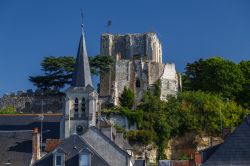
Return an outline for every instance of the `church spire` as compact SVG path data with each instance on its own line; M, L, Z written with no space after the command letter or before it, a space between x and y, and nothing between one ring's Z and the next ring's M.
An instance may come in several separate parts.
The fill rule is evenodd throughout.
M76 57L75 67L73 75L71 87L86 87L87 85L91 85L92 87L92 83L90 70L88 58L86 46L84 33L83 24L83 13L81 13L82 18L81 31L81 35L79 44L78 48L77 59Z

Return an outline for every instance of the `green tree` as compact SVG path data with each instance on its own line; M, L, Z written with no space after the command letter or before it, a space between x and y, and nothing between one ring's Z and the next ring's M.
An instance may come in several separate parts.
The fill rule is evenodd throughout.
M242 82L243 86L242 90L239 94L237 100L243 107L250 109L250 99L249 101L250 97L250 61L242 61L239 63L239 67L242 72L244 76L244 81Z
M62 57L45 57L42 62L41 65L43 73L43 75L35 76L30 76L29 79L37 88L44 90L54 90L58 91L66 85L70 84L72 80L72 73L74 69L75 59L72 57L68 56L64 56ZM113 63L113 58L110 56L97 56L93 57L90 57L89 60L91 71L91 73L97 75L103 72L107 72L111 67Z
M30 76L29 79L36 87L40 89L47 90L53 89L54 90L58 90L66 85L71 83L72 73L72 72L74 68L75 59L72 57L62 56L64 57L45 57L42 62L41 64L42 70L44 74L40 76Z
M225 100L221 96L209 93L199 91L193 92L195 91L187 91L179 94L178 97L178 102L180 103L179 112L180 117L181 115L180 122L180 128L179 128L182 132L195 131L199 133L205 133L208 135L217 135L221 133L221 123L223 127L234 127L238 125L247 114L248 110L244 109L240 106L237 105L234 101L230 100Z
M91 71L92 74L97 75L108 72L109 70L112 66L114 62L114 59L110 56L96 56L92 57L89 57L89 60Z
M8 107L0 109L0 114L18 114L18 113L14 107L10 106L8 106Z
M139 108L146 112L153 112L163 110L165 108L165 104L167 104L163 101L159 99L161 98L157 95L152 94L152 92L151 91L147 91L143 96L142 102L139 106L138 108Z
M129 143L134 144L147 145L153 142L155 138L155 133L148 130L132 130L127 133L127 138L128 136Z
M189 63L187 64L185 73L183 86L184 86L183 90L200 90L219 94L227 98L234 99L235 99L242 90L242 83L244 80L243 74L238 65L231 61L222 59L223 58L218 57L214 57L206 60L201 59L193 63Z
M205 61L205 64L202 71L202 76L203 76L202 80L202 84L203 90L211 92L218 93L225 97L232 99L235 99L238 93L242 90L243 74L238 65L228 60L225 60L219 57L215 57L209 59Z
M153 94L149 91L144 94L142 102L138 108L144 111L143 116L142 129L144 130L151 131L151 132L156 134L155 142L158 147L158 159L164 159L166 158L164 150L168 141L173 134L178 125L178 119L176 115L176 105L172 105L172 107L167 107L171 105L171 104L166 103L165 101L161 101L159 96L158 93ZM168 99L171 100L173 99Z
M187 91L179 93L177 97L168 98L168 102L161 101L158 95L147 91L144 95L141 103L138 107L139 110L132 111L127 108L118 108L119 112L128 117L129 121L133 122L140 123L138 130L129 132L128 137L131 143L134 143L146 145L153 142L158 146L158 151L157 155L158 159L165 159L165 149L169 140L174 137L181 136L187 132L195 132L198 134L213 135L217 136L221 134L221 127L236 127L243 119L247 115L249 111L238 105L232 100L225 100L225 98L217 94L200 91Z
M183 78L183 90L198 90L202 89L202 69L204 66L204 60L202 59L197 60L199 61L195 61L192 63L187 63L186 67L185 68L185 72L182 78Z
M120 103L120 104L122 107L126 107L130 109L132 109L134 105L135 96L133 92L134 91L132 91L126 87L124 87L124 90L119 99Z

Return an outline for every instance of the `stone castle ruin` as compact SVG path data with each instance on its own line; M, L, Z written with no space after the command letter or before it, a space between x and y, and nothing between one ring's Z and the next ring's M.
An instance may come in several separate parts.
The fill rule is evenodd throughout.
M153 91L158 81L160 81L161 93L161 99L166 100L169 95L175 96L177 92L181 90L181 77L176 71L175 64L166 64L162 63L162 47L160 41L155 33L146 33L142 34L128 34L122 35L104 34L101 36L100 49L100 56L109 55L111 56L116 60L110 71L101 75L100 84L100 91L99 98L104 99L101 101L111 103L115 105L119 105L119 98L123 91L125 86L133 90L136 96L136 103L139 103L145 91L149 89ZM48 113L60 113L64 110L65 100L65 95L61 93L48 93L42 94L38 89L33 93L31 89L25 92L21 91L14 93L9 93L0 98L0 108L4 108L8 106L14 106L18 112L29 113L40 113L44 110Z
M61 93L42 93L38 90L34 92L30 89L31 90L23 91L18 91L17 93L13 92L6 94L1 98L0 99L0 109L5 108L9 106L13 106L16 110L17 112L22 113L50 113L62 113L64 109L65 105L65 95Z
M109 97L111 102L115 105L119 105L119 98L123 91L125 86L134 91L136 98L136 104L138 104L142 98L144 92L148 90L148 89L153 91L158 81L160 81L161 95L161 100L166 100L168 96L175 96L177 92L181 90L181 79L180 75L176 71L175 64L171 63L166 64L162 63L162 46L156 34L154 33L146 33L142 34L127 34L123 35L103 34L101 37L101 46L100 55L103 56L107 55L111 56L115 59L115 63L109 72L101 74L100 85L100 97Z

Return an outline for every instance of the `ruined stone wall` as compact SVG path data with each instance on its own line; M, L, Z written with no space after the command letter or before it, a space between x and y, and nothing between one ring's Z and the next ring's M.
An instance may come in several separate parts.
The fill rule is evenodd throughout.
M102 91L106 91L105 94L111 96L112 100L115 105L119 105L119 98L123 91L125 87L130 88L135 94L136 98L136 103L140 102L142 98L144 93L150 88L153 92L158 80L160 81L161 85L161 99L165 101L170 94L175 96L180 89L178 73L176 72L174 64L163 64L155 62L142 60L117 60L115 63L115 67L113 68L112 75L110 75L109 82L101 82L102 86L101 87L101 95L103 94Z
M148 81L149 83L147 84L152 85L156 84L156 83L160 78L163 73L164 65L165 64L154 63L156 62L150 62L152 63L148 63Z
M32 92L32 90L28 90L27 92L21 91L17 93L12 93L6 94L1 98L0 99L0 108L4 108L10 106L12 106L17 109L15 110L22 113L41 113L43 109L44 114L45 113L63 113L65 102L65 98L64 94L45 94L43 95L39 92Z
M128 87L135 93L136 99L136 103L140 102L142 98L144 93L149 89L154 90L158 80L160 81L161 85L161 96L162 100L166 100L167 96L172 95L176 95L179 90L179 86L178 75L175 69L175 64L163 64L150 61L136 60L130 61L132 60L119 60L116 62L115 75L115 80L113 80L112 88L113 87L111 95L114 97L115 105L119 104L119 96L123 93L124 87Z
M100 54L103 55L108 55L121 59L131 59L140 57L146 60L153 60L151 61L162 63L162 47L160 42L156 34L154 33L146 33L142 34L127 34L123 35L103 34L101 37L101 47Z
M180 75L176 72L175 65L176 64L166 64L164 67L162 76L160 77L161 83L161 99L163 100L167 100L168 96L176 96L177 92L180 91L181 91L181 80Z
M115 62L110 71L105 73L101 74L100 89L100 96L110 96L111 100L109 101L115 105L119 105L119 98L123 91L125 86L126 87L130 88L135 94L136 105L140 103L144 93L149 89L153 91L158 80L160 81L161 85L161 99L166 100L169 95L175 95L181 88L181 82L175 69L175 64L162 64L162 49L161 44L155 33L146 33L144 34L129 34L121 35L103 34L101 37L101 55L109 55L115 57Z

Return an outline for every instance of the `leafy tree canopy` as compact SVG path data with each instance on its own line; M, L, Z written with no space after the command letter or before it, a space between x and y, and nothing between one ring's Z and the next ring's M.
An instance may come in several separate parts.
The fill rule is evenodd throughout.
M243 88L242 90L238 95L238 99L237 99L240 104L246 108L250 109L250 99L249 101L250 97L250 61L241 61L239 64L239 66L240 68L243 73L244 77L244 81L242 83Z
M193 90L197 91L198 90L218 94L225 98L230 98L228 99L235 100L239 104L246 108L250 108L250 103L249 99L250 95L250 61L243 61L238 64L228 60L223 59L219 57L215 57L204 60L205 59L200 59L186 65L185 72L183 76L183 91Z
M43 75L35 76L30 76L29 79L37 88L44 90L54 90L58 91L66 85L70 84L72 80L72 73L74 69L75 59L74 57L68 56L64 56L62 57L45 57L41 63L42 71L43 71ZM97 75L103 72L107 72L110 68L113 63L113 60L111 56L97 56L93 57L89 57L89 61L91 70L91 73Z
M126 107L130 109L132 109L132 108L134 105L135 96L133 92L133 91L126 87L124 87L124 89L123 94L122 92L120 99L119 97L120 104L122 107Z
M177 97L172 97L167 100L169 102L161 101L157 95L148 91L145 94L141 103L138 108L138 112L122 108L118 109L124 115L130 119L134 116L133 121L140 123L138 131L130 132L129 137L129 141L146 144L153 142L158 146L158 159L162 159L166 158L164 150L167 144L168 140L174 137L182 135L187 132L195 132L198 134L207 135L211 136L212 135L216 136L221 134L221 128L227 127L231 127L233 128L237 126L249 112L249 111L240 106L232 100L227 100L219 95L213 93L198 91L187 91L179 93Z
M204 60L202 59L197 60L199 61L195 61L192 63L187 63L185 70L185 74L183 76L183 90L198 90L202 89L202 69L204 66Z
M235 99L237 95L242 89L242 82L244 78L243 74L238 65L231 61L222 59L223 58L218 57L214 57L206 60L200 59L199 60L192 63L188 63L186 67L184 83L184 90L201 90L220 94L225 97L233 99Z
M195 92L187 91L179 94L177 99L176 99L179 104L180 125L179 129L181 133L189 131L195 131L199 133L205 133L208 135L217 135L221 133L221 128L228 127L234 127L238 125L247 114L249 111L236 104L233 100L226 100L217 95L198 91Z
M0 109L0 114L18 114L18 113L14 107L10 106L8 106L8 107Z

